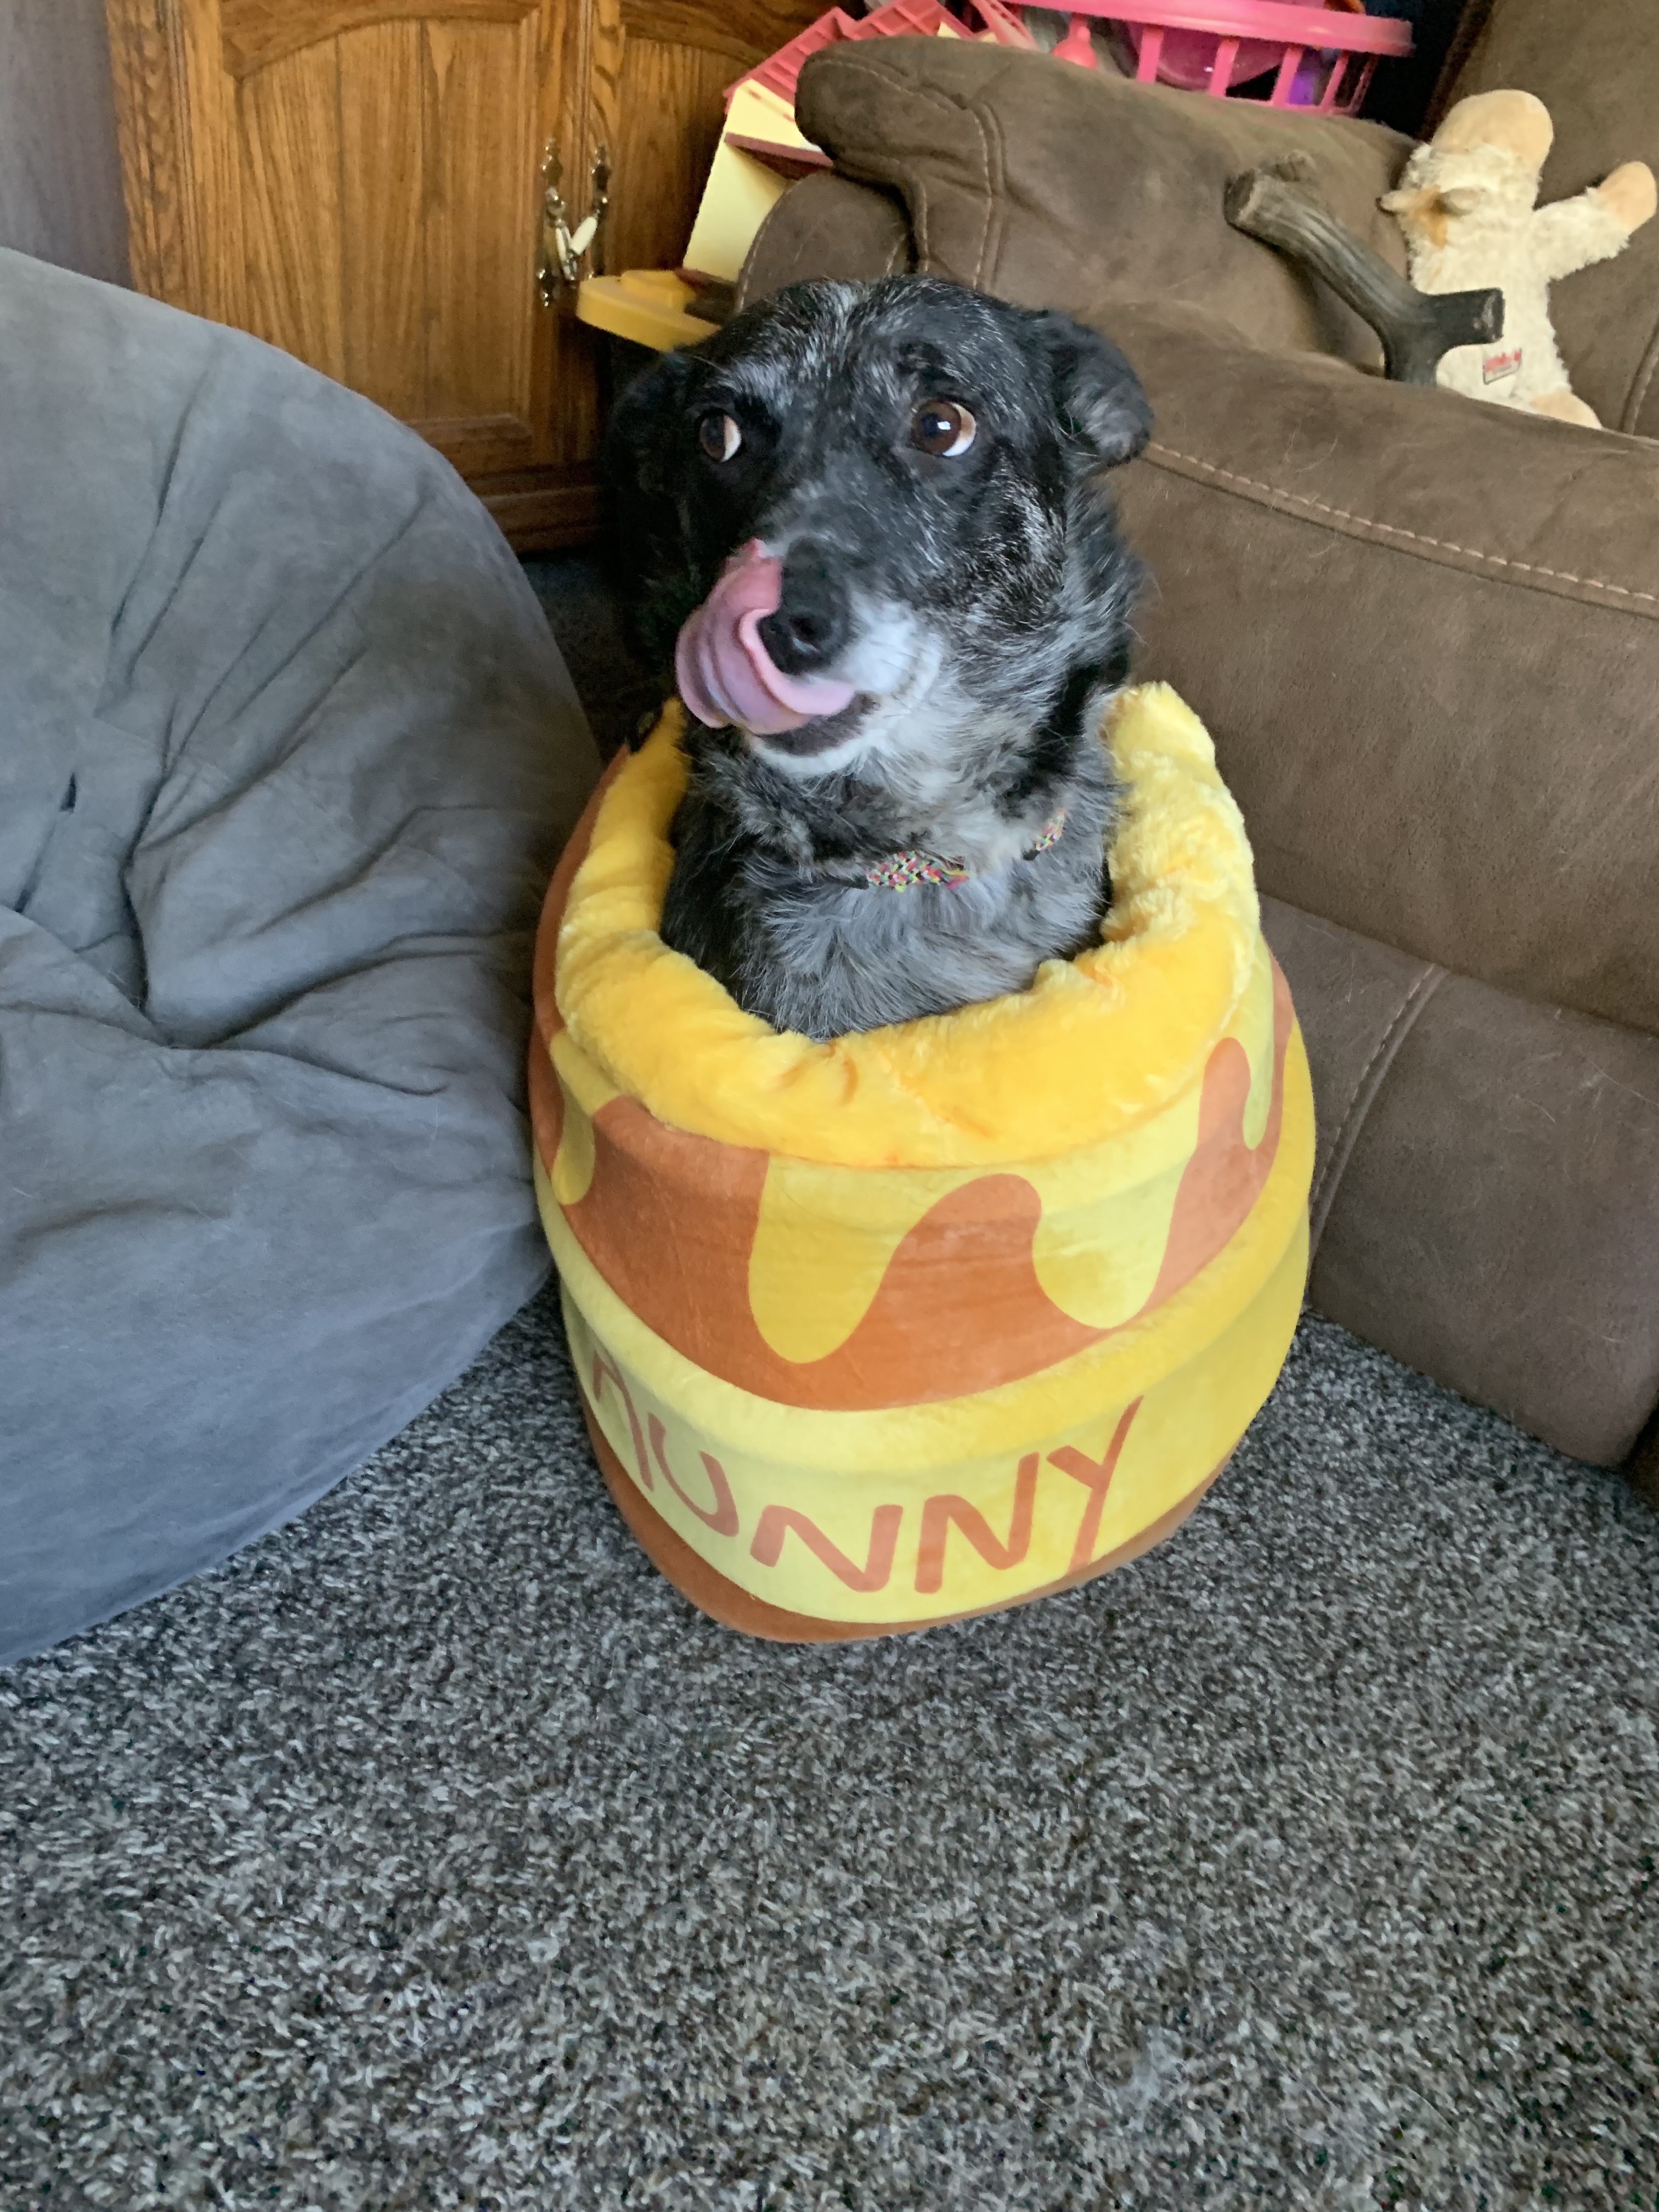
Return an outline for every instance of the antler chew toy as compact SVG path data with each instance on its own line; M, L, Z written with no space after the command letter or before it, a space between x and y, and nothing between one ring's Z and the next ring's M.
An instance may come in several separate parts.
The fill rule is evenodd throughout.
M1432 386L1440 358L1455 347L1492 343L1504 334L1504 295L1497 287L1431 295L1416 289L1334 215L1305 180L1313 168L1304 156L1284 162L1253 169L1232 178L1226 189L1223 209L1230 226L1285 252L1318 276L1376 331L1383 347L1386 374L1395 381Z

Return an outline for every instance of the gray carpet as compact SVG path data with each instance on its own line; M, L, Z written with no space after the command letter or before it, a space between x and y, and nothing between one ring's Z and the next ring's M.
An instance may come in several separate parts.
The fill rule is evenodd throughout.
M0 1681L0 2206L392 2208L1058 2212L1063 2208L1637 2208L1659 2203L1659 1521L1613 1477L1567 1463L1316 1321L1223 1483L1170 1544L1086 1590L1011 1615L872 1647L797 1650L743 1643L693 1614L632 1547L586 1455L552 1302L545 1296L404 1436L297 1523L216 1572Z

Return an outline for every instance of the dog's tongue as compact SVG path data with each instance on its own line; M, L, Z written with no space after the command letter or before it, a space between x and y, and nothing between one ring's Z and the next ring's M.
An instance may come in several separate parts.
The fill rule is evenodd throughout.
M847 707L854 695L852 684L823 678L793 678L775 665L757 634L760 622L777 609L781 593L781 562L764 554L758 539L750 541L731 559L708 598L682 628L676 647L676 671L680 697L695 719L714 728L730 723L759 737L780 733Z

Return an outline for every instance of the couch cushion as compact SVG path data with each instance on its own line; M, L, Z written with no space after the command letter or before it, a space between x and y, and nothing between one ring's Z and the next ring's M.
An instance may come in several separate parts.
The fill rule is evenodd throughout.
M1472 94L1508 87L1531 91L1548 106L1557 133L1540 194L1543 202L1571 196L1599 180L1622 161L1642 158L1659 173L1659 34L1652 0L1587 0L1566 9L1557 0L1500 0L1480 9L1462 50L1464 58L1437 98L1439 110ZM1565 278L1551 291L1551 315L1574 388L1608 426L1659 438L1659 219L1639 231L1620 257Z
M1375 205L1402 167L1410 142L1379 125L1285 114L1240 100L1218 101L1054 63L1047 57L955 41L906 39L840 45L811 59L800 77L797 107L804 130L832 154L843 174L902 194L908 210L920 265L1027 304L1066 307L1109 291L1200 305L1262 346L1328 351L1381 364L1375 337L1331 295L1276 253L1228 228L1221 210L1226 181L1238 171L1296 149L1310 155L1332 209L1403 270L1399 228Z
M0 1658L41 1646L168 1585L299 1510L424 1407L534 1288L543 1271L521 1099L531 933L550 863L597 771L591 741L533 596L492 522L443 461L380 410L256 341L12 254L0 253Z
M1263 901L1263 927L1294 992L1313 1071L1318 1126L1309 1297L1321 1312L1578 1457L1611 1465L1625 1457L1659 1400L1659 1040L1578 1014L1525 1002L1274 900Z

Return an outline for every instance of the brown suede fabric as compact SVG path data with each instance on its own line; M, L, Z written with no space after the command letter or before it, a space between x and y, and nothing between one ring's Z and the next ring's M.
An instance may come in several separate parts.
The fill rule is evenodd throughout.
M1599 181L1622 161L1641 158L1659 173L1659 9L1653 0L1505 0L1486 8L1462 54L1456 73L1436 94L1438 111L1472 94L1502 88L1527 89L1545 101L1555 125L1555 143L1543 175L1540 202L1569 197ZM1608 426L1659 438L1659 218L1638 232L1620 256L1565 278L1551 291L1551 315L1574 388Z
M808 274L818 279L862 279L912 270L915 258L907 214L901 197L852 183L834 172L814 173L802 179L778 201L765 219L746 258L736 292L738 309Z
M1246 101L1215 101L1051 62L1049 58L957 41L905 39L834 46L810 60L799 82L798 112L804 131L832 154L843 174L903 195L921 267L1028 304L1068 307L1107 290L1200 304L1259 345L1322 351L1381 363L1376 338L1355 317L1279 255L1227 228L1221 213L1224 188L1233 173L1295 149L1310 155L1332 209L1404 270L1399 228L1375 206L1402 167L1411 142L1380 125L1288 116Z
M1313 1070L1319 1139L1313 1197L1312 1304L1373 1342L1584 1460L1615 1464L1631 1450L1659 1395L1659 1041L1620 1026L1523 1002L1277 902L1265 901L1263 924L1295 997Z
M1120 343L1146 384L1158 426L1146 454L1118 478L1124 520L1155 581L1140 620L1143 672L1172 681L1212 727L1224 773L1245 811L1264 890L1504 989L1659 1031L1659 447L1370 378L1319 357L1253 355L1196 318L1107 303L1087 316Z

